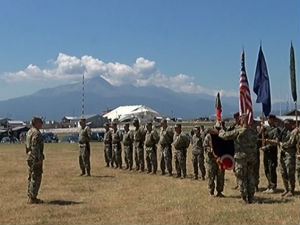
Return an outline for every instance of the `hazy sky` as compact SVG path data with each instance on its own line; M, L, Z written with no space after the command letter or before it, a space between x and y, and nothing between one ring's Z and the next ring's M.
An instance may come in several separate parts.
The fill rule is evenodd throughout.
M287 100L290 87L289 80L289 48L292 40L295 48L297 72L299 72L300 29L299 0L250 0L216 0L212 1L196 0L106 0L87 0L58 0L44 1L22 0L18 1L0 0L0 100L31 94L40 88L51 87L80 80L83 72L89 77L100 76L114 85L132 83L137 86L153 85L166 87L181 92L205 93L213 96L216 91L222 90L223 95L238 96L241 51L244 46L246 57L246 69L252 91L253 81L260 41L262 41L263 48L269 71L273 100ZM251 96L255 98L253 91Z

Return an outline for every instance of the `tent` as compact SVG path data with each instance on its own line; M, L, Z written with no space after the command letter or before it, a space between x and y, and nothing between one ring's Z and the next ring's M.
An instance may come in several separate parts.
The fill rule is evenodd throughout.
M153 120L158 117L162 117L163 116L156 111L144 105L131 105L129 106L120 106L113 110L103 115L103 117L104 117L111 121L117 120L121 122L127 122L133 120L133 118L138 118L141 122L145 122L148 120Z

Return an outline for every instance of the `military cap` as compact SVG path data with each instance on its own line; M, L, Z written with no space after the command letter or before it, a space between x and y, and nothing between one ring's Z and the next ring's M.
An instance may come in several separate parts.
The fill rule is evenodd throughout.
M31 122L33 124L34 124L39 121L39 122L43 123L42 119L41 118L37 116L33 116Z
M175 128L181 128L181 124L180 123L176 123L175 126Z
M276 119L276 116L273 114L269 114L268 118L271 119Z
M138 118L134 118L133 120L133 124L138 124L139 122Z
M79 121L80 122L86 122L86 120L83 116Z
M161 123L167 122L167 119L163 118L165 119L162 119Z
M236 118L240 116L239 112L237 112L233 114L233 117Z
M112 122L112 126L115 125L117 125L117 123L118 122L114 121Z
M110 125L107 121L105 124L104 122L104 127L110 126Z

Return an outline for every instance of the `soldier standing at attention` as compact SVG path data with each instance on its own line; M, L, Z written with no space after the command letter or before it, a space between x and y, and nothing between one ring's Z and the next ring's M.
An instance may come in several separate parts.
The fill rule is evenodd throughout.
M278 155L277 157L278 151L277 147L278 146L267 143L265 146L260 148L260 149L264 151L264 166L265 174L267 178L268 182L268 186L264 193L275 193L275 192L277 185L277 176L276 169L278 165ZM264 128L264 132L265 138L269 139L278 140L280 132L279 128L276 127L276 116L270 114L268 118L268 122L270 126L266 128L262 127L263 130Z
M28 170L29 175L28 178L28 204L34 204L43 203L43 201L37 198L38 192L41 184L43 169L43 162L44 158L43 149L44 147L43 138L40 131L43 125L41 118L37 117L32 117L32 128L27 132L26 139L26 147Z
M135 153L136 171L144 172L144 148L145 132L144 128L140 127L139 121L136 117L133 121L133 125L135 126L135 130L133 131L134 139L134 151L135 149L134 155Z
M79 163L81 171L82 171L80 175L81 176L85 175L86 171L87 172L87 176L90 176L90 146L91 132L90 128L87 126L86 125L86 120L83 118L79 120L80 125L79 136L78 140L79 144Z
M186 172L186 157L187 149L190 143L190 141L188 137L184 134L182 133L181 128L181 124L176 124L175 127L175 132L173 140L174 154L175 165L177 173L177 178L180 178L182 173L183 177L181 178L185 178L187 173Z
M191 141L192 149L192 160L194 171L194 179L197 180L198 178L198 164L201 172L202 177L201 175L202 180L205 180L206 170L205 172L204 159L203 140L200 131L200 126L195 126L194 129L194 134Z
M281 139L282 142L278 142L280 143L279 148L281 149L280 156L280 170L282 177L285 190L283 194L282 193L283 198L284 196L289 197L294 195L295 186L296 158L296 151L297 151L296 147L297 141L296 136L298 131L293 129L292 121L286 120L284 122L284 128L282 132Z
M224 184L225 170L221 169L218 164L215 156L214 155L212 146L212 142L211 133L210 135L211 130L208 130L208 132L205 137L203 143L204 150L206 154L206 165L208 176L208 187L210 195L213 196L215 188L216 188L217 193L216 197L225 197L222 193L224 189ZM221 128L221 127L216 125L213 127L216 129L215 131L217 135L218 133ZM216 183L215 185L215 181L216 179Z
M152 129L152 122L147 122L146 128L147 130L145 137L145 142L144 142L146 153L147 172L148 173L156 174L157 168L157 149L156 144L157 144L159 140L159 136L157 132L156 131Z
M126 169L132 170L133 162L133 132L129 130L129 123L126 123L124 126L124 132L125 130L123 137L123 143L125 155Z
M107 164L106 167L110 167L109 166L110 163L112 168L114 166L114 162L112 160L112 133L109 128L110 128L109 123L105 123L104 125L105 131L104 137L103 142L104 140L104 156L106 164Z
M174 133L172 129L168 127L166 118L165 120L164 118L161 123L160 138L159 143L161 151L160 167L163 175L165 174L166 167L169 173L169 176L172 176L172 145Z
M113 122L112 125L112 141L113 157L112 157L115 162L116 166L115 168L123 169L122 168L122 151L121 142L123 137L121 133L118 129L117 127L117 123L115 122Z
M241 126L231 131L225 131L221 130L218 136L226 140L234 140L235 151L234 155L236 170L236 174L242 199L247 203L252 203L255 191L255 186L254 167L256 162L257 152L257 133L252 129L248 125L248 115L243 113L240 117Z

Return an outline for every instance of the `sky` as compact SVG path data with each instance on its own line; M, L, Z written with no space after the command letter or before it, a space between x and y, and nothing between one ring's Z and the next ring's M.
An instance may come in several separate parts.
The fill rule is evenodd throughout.
M292 40L295 49L296 59L296 74L299 70L300 30L299 0L284 1L280 0L232 0L228 1L222 0L207 1L203 0L118 0L56 0L46 1L22 0L18 1L0 0L0 100L4 100L30 94L42 88L54 87L63 84L81 81L83 72L87 78L100 76L115 86L131 83L136 86L160 86L179 92L215 95L217 91L221 91L221 96L238 96L241 50L245 50L247 76L252 91L255 70L260 42L263 49L269 72L273 102L290 99L289 62L289 49ZM256 99L253 91L252 98Z

